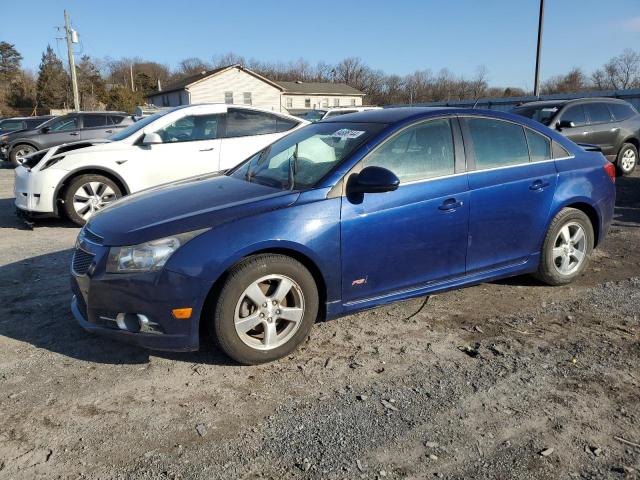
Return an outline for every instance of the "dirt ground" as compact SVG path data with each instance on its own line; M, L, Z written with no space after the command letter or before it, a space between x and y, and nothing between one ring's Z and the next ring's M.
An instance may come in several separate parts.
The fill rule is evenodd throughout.
M31 232L14 215L12 195L13 171L5 167L0 174L0 479L36 478L253 479L263 478L384 479L487 479L640 478L640 271L640 175L617 180L618 199L614 224L604 246L595 252L587 273L571 286L550 288L524 276L397 304L315 326L309 341L291 357L265 366L239 367L211 348L197 353L171 354L146 351L93 336L78 327L69 311L68 263L78 229L60 220L39 221Z

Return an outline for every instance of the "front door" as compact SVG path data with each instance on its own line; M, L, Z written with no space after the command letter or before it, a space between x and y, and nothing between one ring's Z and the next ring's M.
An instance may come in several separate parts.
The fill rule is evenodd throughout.
M539 251L545 230L557 180L557 172L552 157L550 140L541 134L515 123L483 117L469 117L463 119L463 131L471 169L468 176L470 201L469 236L466 272L470 274L523 262Z
M459 157L456 169L456 154L463 157L462 150L455 148L451 120L445 118L425 121L409 126L393 136L365 158L358 167L379 166L393 171L402 182L396 191L383 193L369 193L358 196L345 195L342 199L341 236L343 299L346 303L422 286L464 274L468 226L468 191L466 174L460 172L460 165L464 166L464 159Z
M580 104L576 105L570 106L561 113L559 120L564 121L571 122L575 125L572 127L563 128L561 132L564 136L576 143L587 143L590 130L587 120L583 105Z
M39 140L43 148L48 148L54 146L81 140L80 133L79 117L76 115L63 117L54 122L47 127L46 133L40 135Z

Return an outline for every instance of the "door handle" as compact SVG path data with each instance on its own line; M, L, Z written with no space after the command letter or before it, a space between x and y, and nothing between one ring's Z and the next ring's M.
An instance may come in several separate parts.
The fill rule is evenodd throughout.
M590 132L587 131L584 131L583 130L582 135L586 135Z
M77 132L71 132L70 135L73 136L77 136L80 134Z
M113 130L106 130L105 134L106 133L113 133Z
M216 148L212 147L210 148L200 149L199 151L203 152L206 151L211 151L215 149Z
M542 190L548 186L549 186L549 183L541 180L535 180L529 187L529 189L534 191L538 191Z
M442 211L449 212L453 211L463 206L464 205L462 201L458 201L454 198L450 198L446 200L437 208Z

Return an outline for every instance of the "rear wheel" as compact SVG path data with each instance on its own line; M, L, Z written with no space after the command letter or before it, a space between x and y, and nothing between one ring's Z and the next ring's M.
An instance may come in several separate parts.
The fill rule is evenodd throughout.
M9 155L10 160L11 164L15 167L22 165L23 161L23 157L37 151L36 148L31 145L25 144L19 144L14 147L11 151Z
M565 208L558 213L552 222L545 238L541 253L540 264L536 276L542 281L550 285L563 285L571 282L584 271L588 264L588 260L594 245L594 236L593 229L590 219L582 211L572 208Z
M225 353L238 362L247 365L269 362L283 357L290 353L305 339L317 318L318 310L318 291L313 277L301 263L290 257L274 254L265 254L247 258L232 269L218 297L213 321L215 340Z
M635 170L638 160L638 153L637 149L634 144L628 143L624 143L617 156L616 165L619 174L624 176L629 175Z
M72 180L65 192L64 199L64 210L68 217L75 223L79 225L84 225L91 216L95 213L122 196L122 192L115 182L105 176L94 174L88 174L86 175L81 175Z

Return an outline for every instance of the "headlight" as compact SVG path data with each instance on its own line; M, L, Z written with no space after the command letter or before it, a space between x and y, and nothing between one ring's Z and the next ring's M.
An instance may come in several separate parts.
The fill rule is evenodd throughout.
M193 238L208 230L207 228L195 231L176 235L155 240L132 246L111 247L109 253L107 264L107 273L128 273L152 271L161 269L176 250Z

